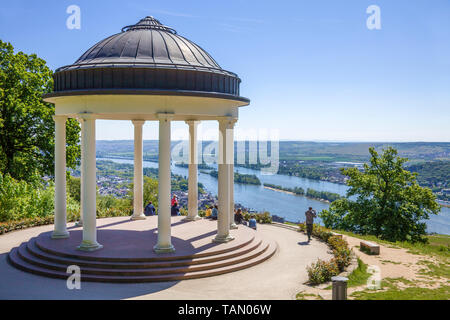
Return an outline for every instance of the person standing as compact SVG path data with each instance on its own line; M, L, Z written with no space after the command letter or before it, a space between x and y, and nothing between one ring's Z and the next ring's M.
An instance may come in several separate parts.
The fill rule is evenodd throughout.
M309 210L305 212L306 220L306 231L307 229L308 242L310 242L313 229L314 218L316 218L316 211L311 208L313 207L309 207Z

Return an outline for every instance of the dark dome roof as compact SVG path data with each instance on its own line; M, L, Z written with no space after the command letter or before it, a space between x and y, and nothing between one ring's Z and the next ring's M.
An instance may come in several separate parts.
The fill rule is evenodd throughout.
M54 76L55 80L54 92L65 91L100 89L115 89L176 90L200 92L213 92L231 95L238 98L248 100L239 96L239 88L240 80L236 74L222 69L219 65L208 53L195 43L177 34L175 30L162 24L155 18L149 16L140 20L137 24L124 27L121 33L115 34L99 42L84 53L74 64L57 69Z
M203 67L222 70L218 64L207 52L191 41L183 37L178 35L174 29L162 25L159 21L152 17L147 17L139 21L136 25L124 27L120 33L111 36L101 41L92 47L87 51L72 65L64 68L88 67L117 64L127 65L144 64L150 64L163 66L168 65L176 65L180 67Z

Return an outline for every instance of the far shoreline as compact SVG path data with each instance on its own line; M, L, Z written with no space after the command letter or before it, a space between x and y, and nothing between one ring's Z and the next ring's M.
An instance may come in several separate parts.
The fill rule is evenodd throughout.
M265 188L273 191L280 192L296 196L301 196L314 200L319 201L321 202L330 204L330 201L323 199L315 198L306 196L306 195L297 194L293 192L284 190L271 187L266 186L262 186Z

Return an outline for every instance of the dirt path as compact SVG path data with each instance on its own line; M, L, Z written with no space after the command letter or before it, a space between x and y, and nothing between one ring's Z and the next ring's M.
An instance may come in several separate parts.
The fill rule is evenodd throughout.
M403 248L380 244L380 255L369 255L359 250L361 239L349 236L343 235L343 237L348 243L357 257L370 267L374 268L378 268L381 279L402 279L395 284L400 288L404 288L408 287L408 283L417 287L428 288L433 289L447 283L448 279L426 275L423 273L430 270L425 263L430 263L437 264L441 261L431 256L425 255L414 254ZM304 295L312 294L316 296L305 296L306 299L313 299L322 298L327 300L332 298L332 293L330 289L324 289L330 286L330 283L314 287L306 286L302 292ZM353 292L360 291L367 289L367 284L361 286L347 288L348 299L352 299L351 295Z

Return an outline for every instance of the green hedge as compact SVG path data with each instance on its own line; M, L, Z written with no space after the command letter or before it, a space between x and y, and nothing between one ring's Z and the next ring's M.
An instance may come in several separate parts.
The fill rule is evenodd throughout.
M0 234L4 234L15 230L19 230L31 227L35 227L44 225L53 224L54 220L53 216L50 216L46 217L41 217L24 219L16 221L4 222L0 223Z
M314 224L312 235L327 243L327 244L333 251L334 258L327 262L319 259L314 263L307 267L308 278L311 284L320 284L331 280L331 277L335 276L344 271L346 267L350 264L353 254L346 241L342 238L338 236L334 236L331 230ZM306 232L306 224L301 222L298 226L298 232Z

